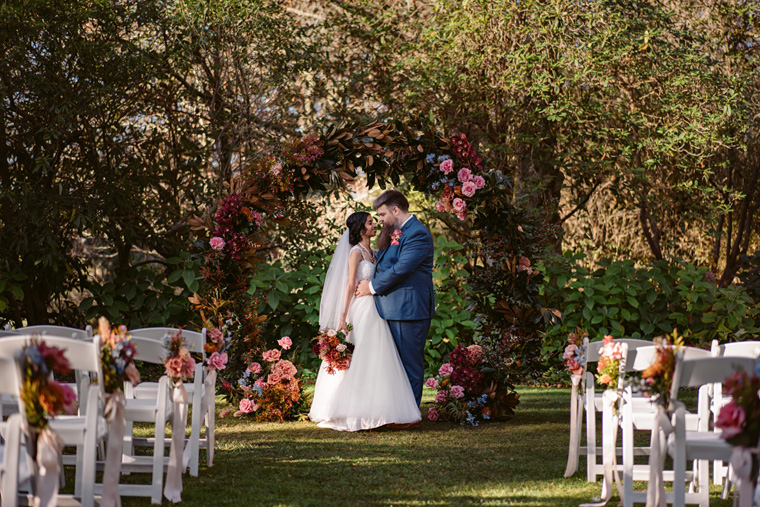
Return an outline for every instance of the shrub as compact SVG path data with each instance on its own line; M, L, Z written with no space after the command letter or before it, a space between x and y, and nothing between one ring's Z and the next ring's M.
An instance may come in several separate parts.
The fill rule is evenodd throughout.
M561 309L563 316L560 322L547 328L543 349L547 366L559 365L568 332L578 327L585 329L592 338L608 334L618 337L628 337L649 339L678 330L683 334L688 345L707 346L713 338L723 342L748 338L759 333L758 322L759 310L745 287L738 285L721 288L715 284L715 277L704 267L697 267L680 259L660 261L639 267L632 261L614 261L602 258L592 270L580 265L585 254L566 254L564 263L542 266L546 282L542 289L547 305Z

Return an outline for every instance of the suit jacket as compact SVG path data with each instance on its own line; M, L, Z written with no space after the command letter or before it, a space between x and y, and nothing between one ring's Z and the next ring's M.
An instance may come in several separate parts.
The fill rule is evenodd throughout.
M430 231L414 215L402 227L398 245L390 245L379 254L375 276L372 282L376 295L375 300L379 315L386 320L414 320L431 319L435 312L434 293L432 277L432 271L434 260L434 244Z

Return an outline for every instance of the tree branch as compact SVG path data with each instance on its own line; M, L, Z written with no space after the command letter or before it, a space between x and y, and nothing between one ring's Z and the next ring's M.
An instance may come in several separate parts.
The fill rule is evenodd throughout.
M559 225L562 224L574 214L581 209L585 207L591 197L602 183L603 182L599 181L594 186L588 194L583 198L579 204L575 206L573 210L572 210L567 214L559 219Z

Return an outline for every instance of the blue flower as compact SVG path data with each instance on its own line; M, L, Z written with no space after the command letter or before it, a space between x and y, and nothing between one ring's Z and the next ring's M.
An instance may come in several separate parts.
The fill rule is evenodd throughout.
M435 154L433 153L429 153L426 158L426 162L427 164L431 164L433 163L435 159Z
M127 365L126 361L123 359L119 357L114 362L115 367L118 374L123 374L124 371Z
M250 377L251 371L247 369L246 369L243 374L243 377L246 379Z
M254 385L253 390L257 392L260 397L263 393L263 388L259 385Z
M450 157L447 155L442 155L438 157L437 161L440 163L444 161L449 159Z
M431 186L432 189L435 190L439 188L440 184L440 182L436 181Z
M238 382L237 380L239 386L243 386L246 385L246 378L244 377L239 379L238 378Z

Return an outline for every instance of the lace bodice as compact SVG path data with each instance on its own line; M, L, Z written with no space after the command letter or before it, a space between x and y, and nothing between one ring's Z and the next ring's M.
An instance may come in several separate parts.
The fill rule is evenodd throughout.
M363 247L357 244L350 250L359 250L362 254L362 259L358 267L357 280L366 280L370 281L374 277L375 269L375 264L370 258L368 254ZM373 256L376 256L376 252L373 251Z

